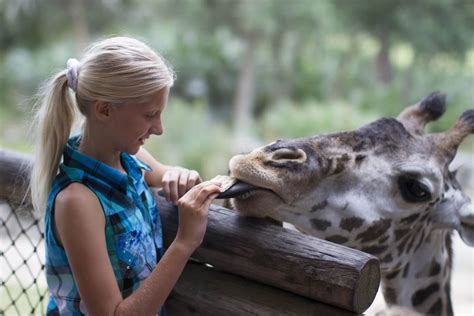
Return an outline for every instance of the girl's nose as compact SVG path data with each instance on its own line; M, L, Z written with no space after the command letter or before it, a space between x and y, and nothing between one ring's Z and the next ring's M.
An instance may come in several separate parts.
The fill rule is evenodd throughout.
M159 119L154 122L151 128L151 134L160 135L164 134L163 133L164 129L161 119Z

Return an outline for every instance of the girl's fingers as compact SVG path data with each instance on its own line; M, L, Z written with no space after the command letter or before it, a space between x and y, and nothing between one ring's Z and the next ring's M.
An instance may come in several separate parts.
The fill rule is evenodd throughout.
M199 207L204 203L208 196L214 193L220 193L220 185L216 183L207 181L208 182L203 182L195 186L190 190L181 198L182 202L188 202L194 204Z
M165 194L165 197L167 201L171 201L170 194L170 186L169 182L165 181L165 179L163 179L162 184L162 188Z
M202 183L202 179L197 171L193 170L191 170L190 175L190 179L193 179L194 181L194 185L197 184Z
M163 187L166 193L168 200L174 203L178 200L178 190L177 185L179 172L175 170L170 170L170 171L166 173L165 177L163 180Z
M192 174L192 172L191 172L188 179L187 184L187 188L188 190L195 186L196 185L202 182L200 179L200 177Z
M179 197L183 196L187 191L190 187L188 186L189 178L190 173L186 170L181 172L180 171L179 178L177 184L177 190Z
M188 191L197 184L202 183L202 180L198 172L194 170L190 170L182 168L173 168L168 171L165 175L163 179L163 189L165 190L168 200L175 202L184 195Z
M200 177L198 172L194 170L189 171L191 170L184 169L180 176L179 183L179 197L183 196L186 192L196 185L202 182L202 180Z
M219 194L220 193L215 193L210 195L209 195L205 201L204 201L203 205L203 209L204 209L208 210L213 201Z
M208 183L207 185L201 188L195 200L197 205L201 206L205 203L208 198L214 194L219 194L220 192L220 185L217 184L212 182L205 182L203 183Z

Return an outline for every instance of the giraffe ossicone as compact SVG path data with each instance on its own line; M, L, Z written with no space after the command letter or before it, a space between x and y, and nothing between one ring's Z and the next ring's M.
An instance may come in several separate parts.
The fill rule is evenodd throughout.
M232 157L229 163L231 176L251 185L230 201L235 209L243 215L272 218L290 223L303 232L373 254L379 258L382 276L382 288L385 300L389 306L402 306L424 314L453 315L450 294L451 264L452 259L451 234L456 229L467 246L474 246L474 206L459 184L449 166L456 154L459 145L467 135L474 132L474 110L465 111L448 131L441 133L425 133L424 128L430 122L438 119L445 111L445 95L435 92L407 108L396 118L382 118L356 130L288 140L279 140L250 152Z

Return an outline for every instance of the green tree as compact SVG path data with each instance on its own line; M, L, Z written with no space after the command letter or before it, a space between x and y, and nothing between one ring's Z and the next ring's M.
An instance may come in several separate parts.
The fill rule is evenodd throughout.
M362 0L358 1L334 0L336 11L347 26L355 28L372 36L379 43L379 49L376 58L376 73L379 80L384 83L390 83L393 76L392 65L389 55L391 47L398 42L407 42L413 47L415 52L421 56L436 53L444 53L462 56L467 50L472 48L474 44L472 34L474 27L474 2L470 0L424 0L420 1L400 0L386 0L376 1Z

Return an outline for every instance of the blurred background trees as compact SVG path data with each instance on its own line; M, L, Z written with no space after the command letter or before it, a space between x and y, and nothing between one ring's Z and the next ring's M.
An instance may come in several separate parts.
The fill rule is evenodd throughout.
M356 1L340 0L100 0L65 1L57 0L0 0L0 146L28 152L32 150L32 140L27 133L36 91L41 83L58 70L64 68L68 57L79 57L84 46L99 38L115 35L134 36L146 42L162 54L173 66L178 76L164 119L166 133L146 145L162 161L197 169L206 177L225 172L230 155L277 138L296 137L356 128L381 116L396 116L402 108L435 90L447 92L449 106L444 118L430 126L432 132L448 129L462 111L474 106L474 2L470 0L429 0L415 2L407 0ZM462 149L472 151L473 141L469 139Z

